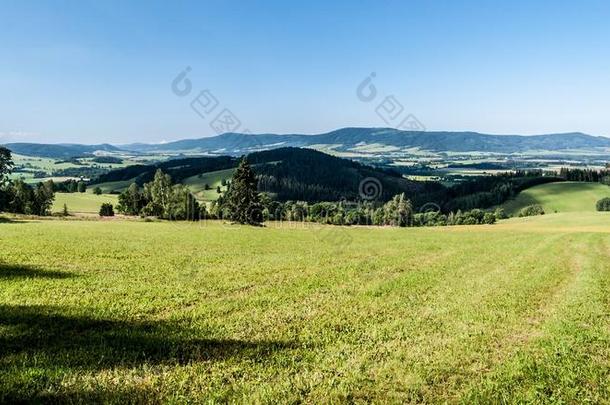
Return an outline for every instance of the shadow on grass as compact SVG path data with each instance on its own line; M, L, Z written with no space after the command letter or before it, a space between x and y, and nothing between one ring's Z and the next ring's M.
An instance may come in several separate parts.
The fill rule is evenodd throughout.
M76 276L72 273L66 272L47 270L40 269L32 266L18 265L13 265L2 263L0 261L0 280L7 279L24 279L35 278L58 279L71 278Z
M14 216L5 217L0 215L0 224L10 224L31 223L35 223L40 222L39 217L37 216L28 216L24 215Z
M253 341L233 339L212 338L210 332L181 326L177 323L161 322L133 322L94 318L83 315L70 314L57 307L41 306L14 306L0 305L0 368L9 366L13 370L0 385L0 402L11 400L23 401L54 400L100 397L110 399L116 395L123 395L119 392L57 392L47 391L50 376L57 373L97 371L119 367L136 367L144 365L179 365L207 361L218 361L230 358L261 361L275 352L294 348L295 344L278 341ZM37 383L25 377L31 368L44 371L45 377ZM0 370L0 381L3 374Z
M38 356L60 358L64 366L95 369L119 366L136 366L142 363L160 363L185 364L195 361L216 360L234 356L245 357L255 357L268 355L275 351L293 347L285 342L252 342L243 340L223 339L214 339L196 336L202 332L182 328L177 324L165 322L132 322L90 318L85 316L61 314L56 307L38 306L12 306L0 305L0 326L9 326L13 336L0 335L0 359L10 354L29 353Z

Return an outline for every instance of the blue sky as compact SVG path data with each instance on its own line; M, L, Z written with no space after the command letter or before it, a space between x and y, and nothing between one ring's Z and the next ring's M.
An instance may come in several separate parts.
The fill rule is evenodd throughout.
M509 2L479 1L316 1L299 2L269 1L152 2L142 1L0 1L0 141L19 141L100 143L157 142L214 135L211 115L202 117L194 112L189 103L205 89L219 102L214 114L227 107L241 123L239 129L257 133L319 133L346 126L387 126L375 111L380 101L392 95L429 130L471 130L483 132L527 134L578 131L610 137L610 2L516 1ZM356 96L357 86L373 71L377 98L367 103ZM172 92L172 80L188 66L192 91L182 98Z

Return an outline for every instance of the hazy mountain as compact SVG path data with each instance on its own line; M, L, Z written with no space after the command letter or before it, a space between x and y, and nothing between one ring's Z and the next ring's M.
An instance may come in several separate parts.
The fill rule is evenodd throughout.
M162 144L142 144L124 145L120 148L140 152L183 151L193 151L224 154L239 154L255 150L268 149L285 146L298 147L307 147L323 145L331 145L334 150L344 152L361 150L368 145L377 145L401 149L416 148L437 152L451 151L456 152L468 152L475 151L505 153L512 153L530 150L540 150L557 151L571 149L606 148L610 147L610 138L592 136L580 133L551 134L530 136L510 135L492 135L473 132L419 132L382 128L344 128L332 132L315 135L294 134L290 135L266 134L250 135L234 133L227 133L212 137L178 141Z
M255 134L225 133L217 136L195 139L188 139L160 144L148 144L138 143L114 146L106 144L97 145L12 143L5 145L16 153L34 156L61 158L91 154L99 150L110 152L155 153L197 153L217 155L240 155L256 151L285 147L313 147L340 152L359 153L374 150L380 155L391 152L401 152L411 148L436 152L465 152L516 153L535 150L552 151L579 150L597 148L610 148L610 138L588 135L581 133L568 133L527 136L515 135L492 135L473 132L407 131L385 128L345 128L334 131L315 135L293 134Z
M61 159L69 158L79 156L83 156L92 155L95 151L116 152L120 151L120 149L112 145L106 144L94 145L72 144L49 144L27 143L11 143L4 145L6 147L14 153L23 155Z

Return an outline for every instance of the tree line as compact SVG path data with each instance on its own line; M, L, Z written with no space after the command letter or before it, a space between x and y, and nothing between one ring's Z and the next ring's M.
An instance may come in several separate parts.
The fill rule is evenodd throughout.
M403 227L420 226L436 226L470 224L491 224L504 215L501 211L488 212L478 209L445 214L438 211L426 212L416 212L410 199L403 193L395 195L388 202L356 202L344 200L336 202L279 201L271 198L268 193L260 193L258 189L258 179L248 161L243 157L230 182L226 182L227 190L214 201L208 211L206 204L199 204L188 188L180 184L173 184L171 177L160 169L157 170L152 181L140 187L134 182L119 197L118 212L128 215L155 216L162 219L183 220L222 219L244 224L257 225L269 220L278 221L314 222L337 225L382 225Z
M561 168L559 174L560 177L568 181L583 182L599 182L610 186L610 169L599 169L601 170L593 169L567 168Z

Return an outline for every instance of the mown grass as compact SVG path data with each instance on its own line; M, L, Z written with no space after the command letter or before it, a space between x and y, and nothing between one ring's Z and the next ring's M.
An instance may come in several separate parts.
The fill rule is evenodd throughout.
M64 204L67 205L69 213L99 213L100 206L104 203L110 203L116 206L118 199L118 195L106 194L96 195L90 192L86 193L77 193L55 193L55 197L51 211L55 213L63 211Z
M519 210L528 205L534 204L538 204L542 205L546 213L567 212L591 212L596 210L596 202L600 199L606 197L610 197L610 187L599 183L569 182L560 182L540 185L525 190L518 194L515 199L509 201L503 205L506 212L512 215L518 214Z
M348 228L269 224L266 228L237 228L214 222L200 224L124 221L18 221L0 223L0 402L18 400L140 402L467 402L602 402L610 396L609 264L610 244L610 216L592 213L583 215L597 226L580 228L574 214L555 214L551 224L523 218L491 226L405 229L361 227Z

